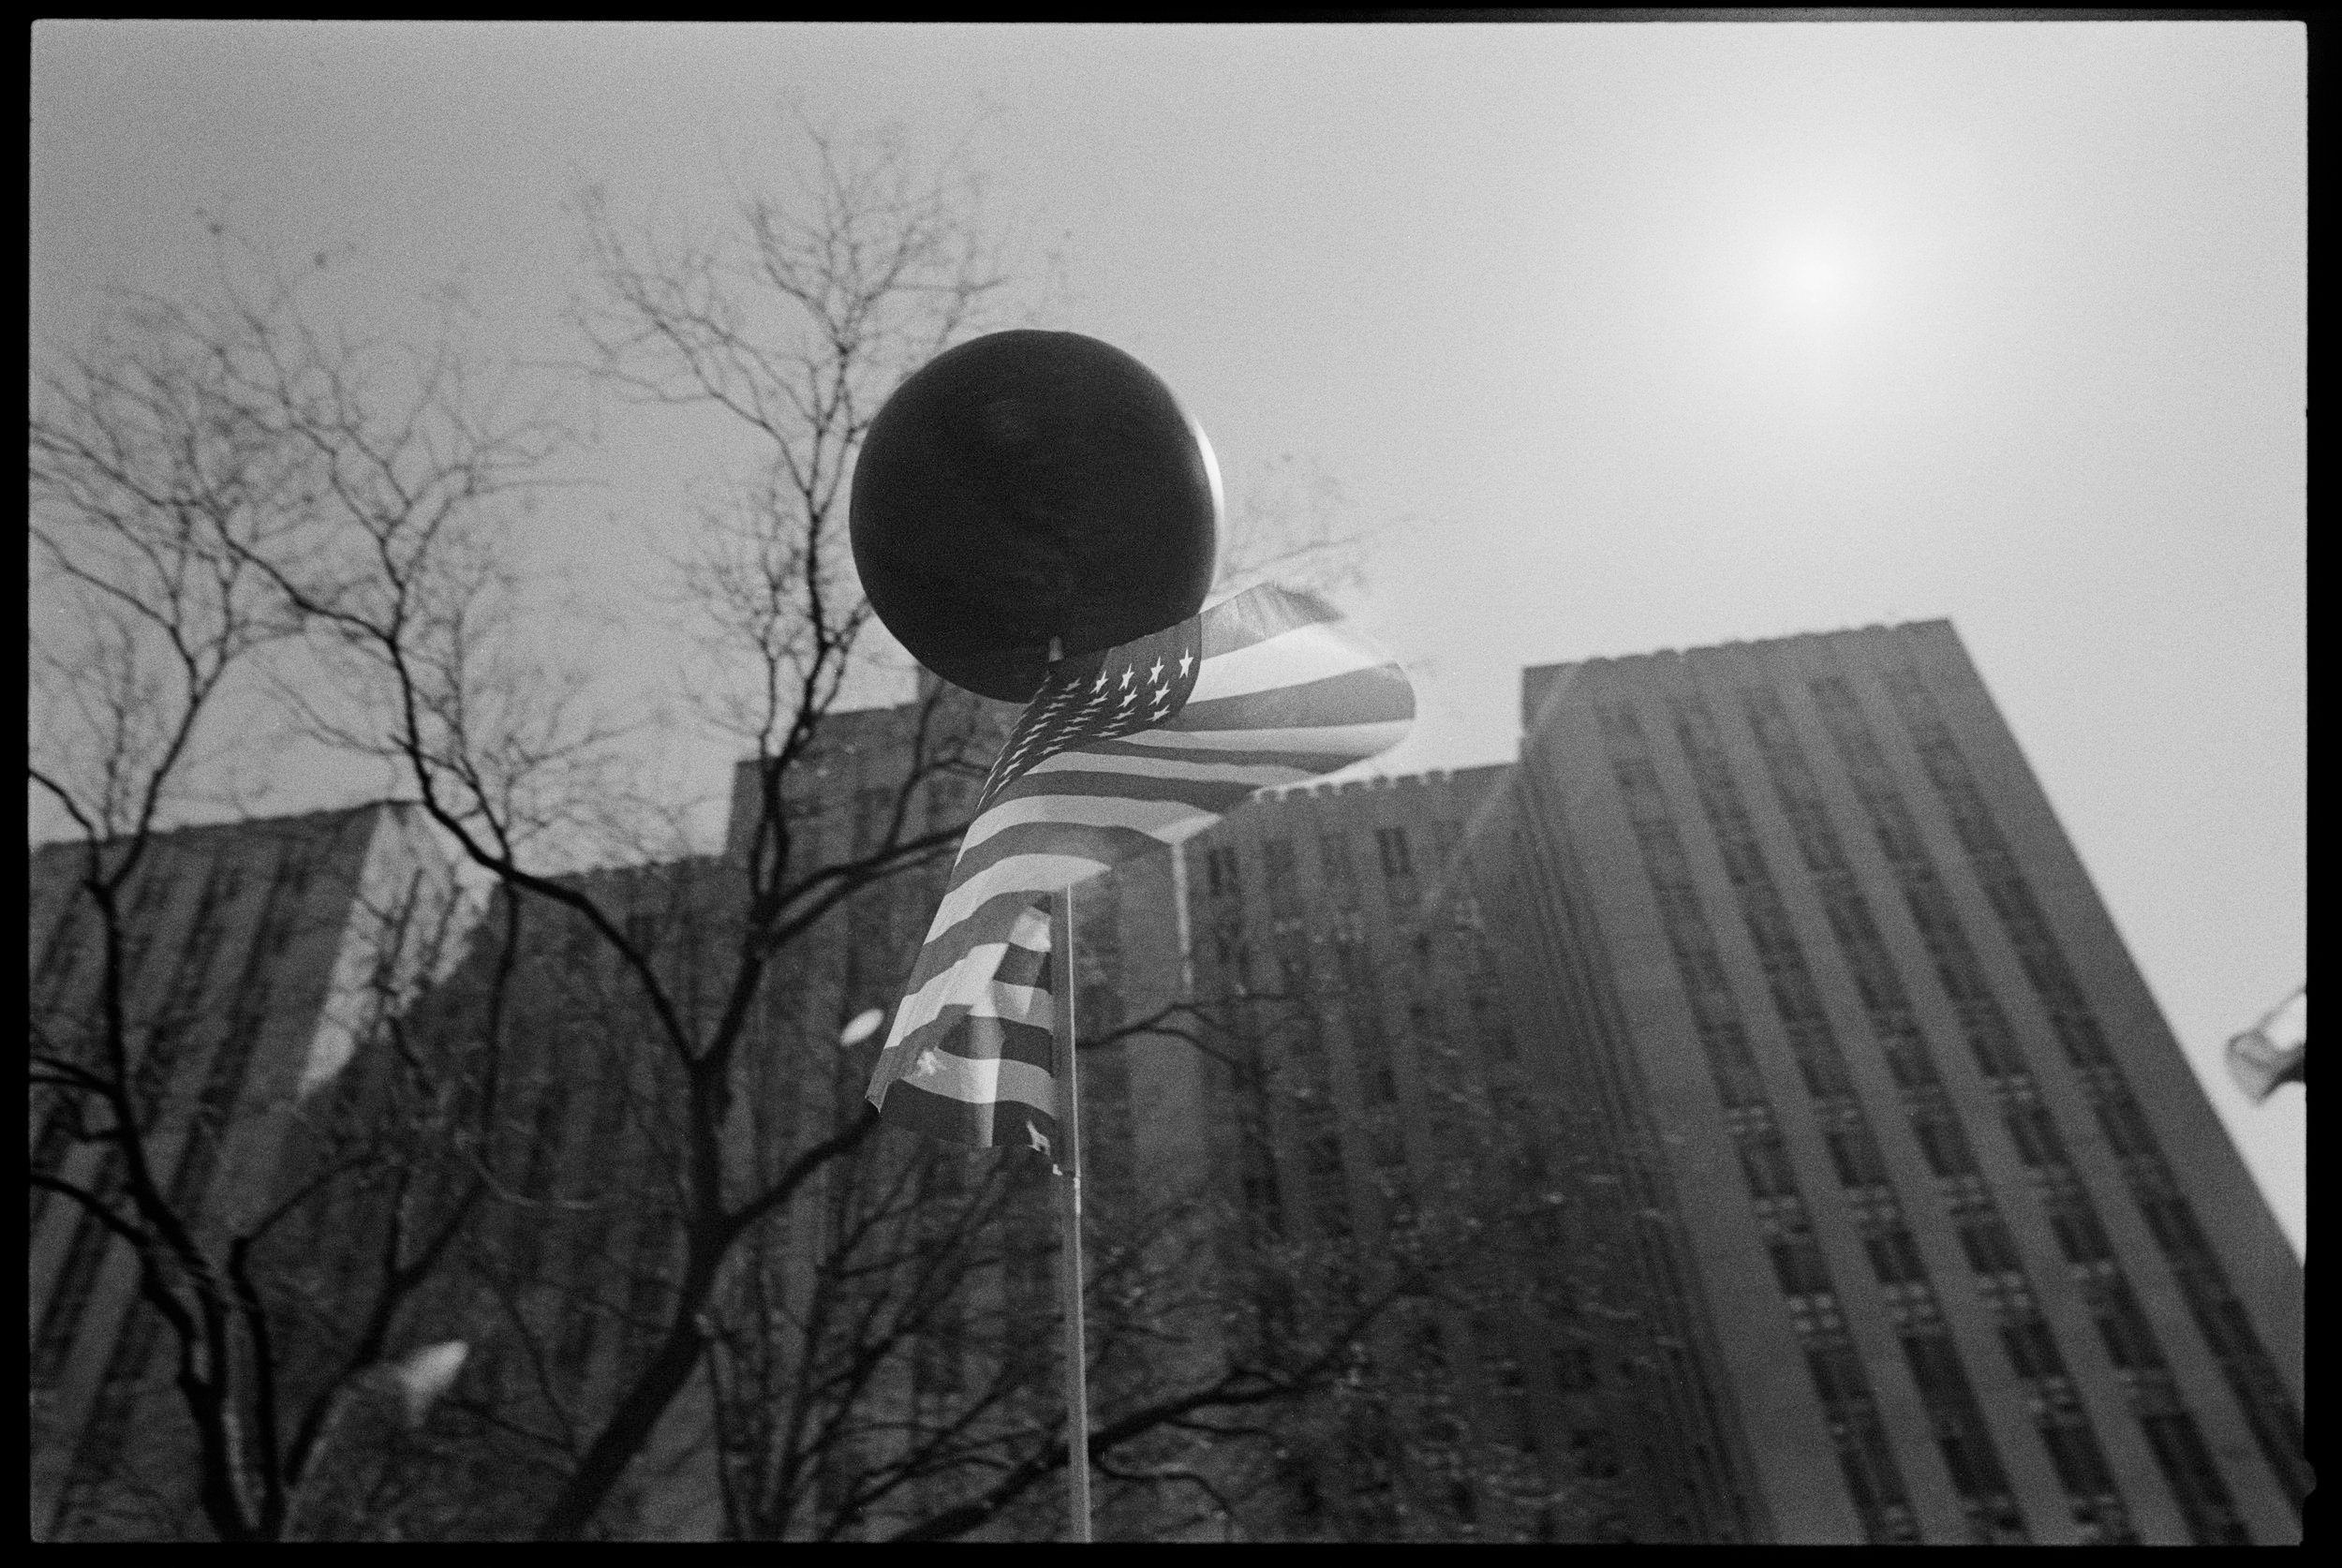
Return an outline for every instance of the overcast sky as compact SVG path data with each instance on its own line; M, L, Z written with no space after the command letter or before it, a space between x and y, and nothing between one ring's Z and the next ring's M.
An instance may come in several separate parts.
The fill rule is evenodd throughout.
M1047 320L1137 353L1190 405L1238 489L1288 458L1338 482L1356 521L1382 529L1354 612L1415 671L1424 717L1390 772L1510 759L1522 666L1935 616L1952 619L2297 1248L2305 1243L2303 1092L2250 1108L2219 1069L2220 1045L2305 978L2305 102L2304 31L2287 23L1194 26L189 24L46 22L32 36L32 305L36 334L69 343L111 284L177 292L203 275L202 205L276 256L336 249L339 305L394 326L433 286L458 278L482 311L481 348L554 360L577 353L558 317L580 276L569 196L594 180L624 209L711 214L786 147L783 102L843 128L894 123L927 150L963 140L996 204L1062 263ZM625 606L723 451L704 423L621 413L531 547L607 604ZM681 736L665 752L714 801L727 748ZM288 777L270 807L298 810L363 780ZM630 670L664 668L655 624L608 644Z

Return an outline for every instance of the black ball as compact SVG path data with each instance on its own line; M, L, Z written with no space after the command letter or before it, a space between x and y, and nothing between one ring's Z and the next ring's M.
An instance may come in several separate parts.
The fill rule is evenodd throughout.
M864 588L878 617L915 658L943 679L990 698L1026 702L1040 688L1053 638L1067 656L1107 648L1170 627L1197 613L1212 580L1220 510L1219 480L1208 443L1163 381L1129 354L1076 333L1016 330L982 336L945 351L907 378L882 407L865 437L853 477L850 514L852 546Z

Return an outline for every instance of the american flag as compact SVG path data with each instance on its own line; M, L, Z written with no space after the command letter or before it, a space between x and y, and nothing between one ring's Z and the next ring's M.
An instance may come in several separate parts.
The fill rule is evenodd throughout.
M2254 1028L2231 1038L2227 1044L2227 1060L2232 1077L2243 1093L2257 1103L2267 1100L2283 1084L2296 1082L2305 1085L2306 994L2305 985L2262 1018Z
M986 781L868 1089L883 1118L949 1141L986 1146L1008 1141L1048 1153L1057 1135L1047 897L1120 862L1198 833L1260 788L1301 781L1380 754L1406 734L1415 713L1412 688L1402 671L1348 629L1332 608L1314 597L1261 585L1173 628L1108 651L1061 658L1015 726Z

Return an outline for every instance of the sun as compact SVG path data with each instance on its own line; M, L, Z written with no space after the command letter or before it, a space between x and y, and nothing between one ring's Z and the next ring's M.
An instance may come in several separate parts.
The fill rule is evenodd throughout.
M1810 244L1791 248L1782 266L1783 280L1792 296L1811 308L1826 308L1843 300L1846 292L1848 267L1843 252L1829 244Z
M1860 269L1855 248L1840 235L1809 233L1786 239L1776 249L1772 278L1781 295L1793 306L1809 316L1836 316L1850 306L1859 288Z

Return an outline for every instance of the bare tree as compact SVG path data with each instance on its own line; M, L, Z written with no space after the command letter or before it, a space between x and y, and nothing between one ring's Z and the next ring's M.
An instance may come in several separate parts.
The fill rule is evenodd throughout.
M1272 1341L1376 1303L1386 1308L1331 1383L1263 1415L1275 1478L1259 1531L1393 1540L1586 1531L1604 1509L1602 1456L1561 1457L1573 1433L1539 1428L1529 1392L1542 1370L1569 1389L1568 1328L1605 1273L1561 1221L1576 1173L1549 1167L1546 1143L1532 1125L1533 1078L1493 990L1495 957L1460 862L1453 855L1428 895L1408 879L1391 898L1413 964L1378 965L1354 906L1331 890L1323 923L1281 922L1247 930L1241 899L1214 895L1198 908L1198 985L1240 995L1211 1044L1223 1131L1215 1157L1246 1201L1222 1267L1258 1302L1238 1343Z
M1222 528L1214 594L1225 594L1264 580L1331 595L1363 584L1372 531L1358 522L1356 508L1340 481L1312 457L1289 451L1257 466L1232 489Z
M332 479L319 512L293 540L259 541L245 555L327 648L332 698L303 693L316 732L398 762L426 812L515 902L547 905L583 924L636 989L667 1103L677 1107L669 1176L676 1201L664 1324L605 1408L584 1413L579 1449L537 1524L550 1537L581 1532L703 1359L710 1295L741 1238L793 1199L813 1174L868 1136L867 1118L851 1118L776 1169L741 1170L726 1154L743 1044L773 968L853 890L950 851L962 822L928 823L913 810L923 786L941 774L974 775L986 761L946 729L941 696L921 707L877 833L861 850L831 858L800 838L817 739L847 677L867 618L844 546L843 481L860 436L892 382L952 339L999 281L980 264L979 231L949 194L918 186L899 158L855 162L817 137L810 208L752 199L739 215L746 244L645 251L620 237L598 198L584 202L598 302L580 313L605 376L638 397L722 410L762 443L737 510L720 514L689 580L745 673L715 715L756 747L754 799L712 1008L688 1008L646 939L585 881L554 874L542 857L543 839L599 794L609 736L574 703L580 692L531 657L515 573L486 526L488 504L538 452L523 440L496 445L462 403L443 394L378 409L361 359L304 331L272 332L248 383ZM416 385L445 394L456 370L435 361ZM451 433L471 465L453 471L438 461Z
M146 984L153 931L146 911L171 879L156 868L158 836L208 801L226 758L262 728L252 699L300 625L255 561L300 536L329 481L308 447L253 404L248 378L259 324L285 316L295 289L279 284L205 312L147 298L126 298L88 347L37 361L28 443L33 566L31 784L38 803L70 824L73 839L46 852L78 862L48 944L52 962L32 991L28 1052L36 1129L30 1180L36 1194L69 1203L135 1254L141 1303L168 1332L178 1394L194 1432L200 1512L223 1539L266 1539L279 1533L314 1449L317 1421L344 1381L373 1360L367 1346L304 1407L288 1403L280 1384L284 1327L257 1259L284 1222L383 1156L378 1144L342 1149L265 1211L226 1217L205 1211L202 1176L223 1132L210 1111L168 1102L173 1073L200 1033L250 1034L258 1017L195 1015L203 966L182 956L169 984ZM375 910L374 965L357 1017L341 1020L356 1038L374 1034L408 976L446 934L438 914L402 894L400 910ZM431 1259L428 1235L350 1306L387 1324ZM230 1060L249 1039L209 1044ZM150 1324L133 1323L126 1339L143 1345Z
M833 1166L818 1203L745 1242L712 1353L725 1502L734 1534L770 1539L946 1539L982 1529L1027 1537L1050 1533L1060 1521L1057 1493L1042 1485L1066 1463L1064 1412L1051 1337L1034 1330L1054 1316L1052 1200L1045 1162L1017 1150L970 1152L907 1139L874 1140ZM1210 1257L1223 1235L1242 1234L1243 1220L1208 1182L1191 1191L1098 1169L1090 1180L1091 1241L1085 1278L1099 1513L1147 1531L1176 1531L1188 1516L1227 1517L1226 1480L1243 1470L1233 1448L1257 1433L1223 1424L1244 1410L1298 1400L1337 1382L1351 1343L1388 1301L1370 1303L1354 1322L1312 1324L1308 1332L1233 1342L1226 1325L1253 1311L1257 1269L1230 1281ZM1223 1046L1226 1004L1182 1001L1082 1041L1084 1055ZM869 1056L838 1053L839 1098L859 1095ZM1254 1264L1287 1270L1287 1289L1308 1260L1297 1255Z
M444 332L416 350L319 331L290 287L224 287L215 307L148 304L142 329L176 375L147 390L120 355L92 362L89 380L34 437L35 501L55 517L52 570L106 602L92 539L154 581L117 598L150 646L178 651L178 705L156 704L151 658L58 658L54 711L99 717L101 744L35 774L89 836L89 896L116 950L124 823L146 830L229 671L275 649L266 688L312 737L392 765L430 821L499 890L473 964L489 966L480 999L437 1035L391 1031L384 1074L403 1144L373 1162L368 1309L354 1334L311 1336L297 1416L259 1413L269 1396L231 1385L278 1324L267 1292L174 1231L148 1179L72 1195L158 1258L150 1297L189 1347L182 1384L206 1442L205 1515L230 1539L364 1528L369 1512L426 1531L468 1516L432 1492L462 1455L508 1454L543 1538L587 1533L701 1369L810 1392L772 1416L797 1435L760 1443L760 1475L734 1498L743 1531L866 1530L883 1515L899 1534L947 1537L1001 1518L1067 1458L1062 1427L1030 1409L1001 1426L1023 1383L1012 1377L895 1443L890 1469L800 1507L821 1433L888 1421L878 1388L935 1340L936 1314L1005 1265L996 1236L941 1271L903 1236L931 1223L941 1151L882 1158L858 1095L817 1094L767 1135L754 1126L774 1097L763 1059L776 999L803 995L850 899L947 861L1005 717L932 686L873 734L839 713L870 629L846 546L844 499L855 451L887 392L1008 299L1000 252L965 182L933 177L894 144L808 134L799 189L743 197L730 222L699 236L623 226L598 192L579 199L591 284L576 314L602 385L746 438L746 466L706 505L670 598L703 617L717 659L692 682L709 721L749 751L727 853L690 895L701 913L681 955L619 881L565 871L625 799L620 732L586 674L551 659L511 528L565 435L466 362ZM598 977L613 1114L637 1132L623 1194L532 1165L547 1099L517 1087L511 986L530 946L556 934ZM496 1364L535 1389L508 1398L467 1372L403 1455L295 1516L290 1502L325 1453L344 1453L422 1297L493 1310ZM1344 1350L1336 1343L1136 1390L1091 1436L1093 1458L1127 1457L1206 1411L1265 1406L1337 1377ZM760 1273L821 1200L837 1225L822 1265L870 1269L856 1338L772 1330ZM531 1304L555 1279L514 1237L615 1211L628 1216L640 1290ZM90 1047L40 1051L40 1090L111 1112L75 1130L132 1150L131 1052L111 1022ZM551 1312L578 1306L625 1325L609 1368L569 1388ZM963 1190L956 1206L1008 1204L1005 1176ZM1109 1296L1140 1257L1101 1271Z

